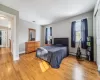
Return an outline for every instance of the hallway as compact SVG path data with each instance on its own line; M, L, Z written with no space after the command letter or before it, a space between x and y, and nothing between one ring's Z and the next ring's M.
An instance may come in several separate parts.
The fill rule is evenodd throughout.
M12 62L12 58L9 48L0 48L0 80L13 80L15 79L11 79L15 74L14 67L13 69ZM11 77L11 78L10 79L10 77Z
M9 62L12 62L12 56L10 51L9 48L0 48L0 65L2 65Z

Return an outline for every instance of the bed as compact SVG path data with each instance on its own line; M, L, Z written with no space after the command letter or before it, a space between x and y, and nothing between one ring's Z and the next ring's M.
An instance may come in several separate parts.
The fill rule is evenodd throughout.
M50 64L52 68L59 68L60 66L61 61L66 57L69 55L69 39L67 38L54 38L54 44L50 46L46 46L42 47L46 50L48 51L46 52L44 51L39 48L37 49L36 54L37 57L46 61Z

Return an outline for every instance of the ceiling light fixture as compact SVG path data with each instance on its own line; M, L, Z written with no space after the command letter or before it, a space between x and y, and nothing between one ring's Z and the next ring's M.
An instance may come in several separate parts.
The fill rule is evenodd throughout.
M7 19L3 16L0 16L0 19L5 20L3 19Z

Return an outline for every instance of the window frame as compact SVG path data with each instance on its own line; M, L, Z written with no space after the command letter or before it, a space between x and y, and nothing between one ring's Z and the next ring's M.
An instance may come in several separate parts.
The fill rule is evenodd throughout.
M50 33L50 27L47 27L45 29L47 28L47 40L48 42L51 41L49 40L49 37L51 33ZM49 35L48 35L48 29L49 29ZM48 44L50 44L48 43ZM46 30L45 31L46 31Z
M80 20L76 22L75 27L75 35L76 39L75 37L75 42L78 43L80 41L81 37L81 32L82 34L81 27L81 20ZM76 24L79 23L80 21L80 30L76 30ZM80 39L78 41L76 33L79 32L80 32Z

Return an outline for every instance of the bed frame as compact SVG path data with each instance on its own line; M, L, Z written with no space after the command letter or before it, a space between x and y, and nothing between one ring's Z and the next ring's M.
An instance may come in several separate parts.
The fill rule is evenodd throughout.
M58 44L62 44L63 46L67 46L67 53L69 56L69 38L54 38L54 45Z

